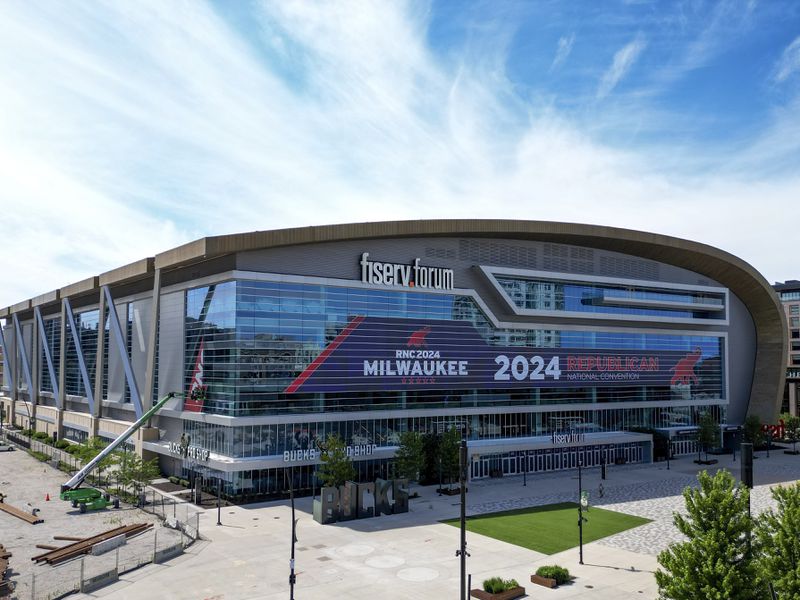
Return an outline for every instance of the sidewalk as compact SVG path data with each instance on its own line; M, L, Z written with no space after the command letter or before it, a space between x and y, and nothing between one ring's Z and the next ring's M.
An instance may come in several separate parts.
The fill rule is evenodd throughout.
M297 499L296 595L303 600L337 598L370 600L378 594L384 599L453 597L459 588L458 529L438 522L458 515L458 496L437 496L434 487L415 487L422 497L411 501L410 513L322 526L311 520L311 498ZM681 489L693 483L700 468L688 456L671 462L669 472L664 464L609 467L604 497L598 499L599 469L583 471L584 488L591 492L591 504L655 518L655 522L584 546L584 566L578 565L577 547L551 557L476 534L468 533L468 572L473 574L473 587L479 587L482 579L494 575L517 578L531 596L540 597L540 590L529 583L529 577L540 564L561 564L579 578L571 585L545 592L549 598L594 598L601 600L656 599L657 591L652 572L657 569L656 553L678 535L671 524L672 511L682 506ZM187 555L165 565L140 570L132 577L83 598L100 597L112 600L148 596L163 598L287 599L291 520L288 501L222 508L222 526L216 526L217 510L208 510L200 515L200 531L211 543L194 546ZM468 497L468 515L577 499L577 471L527 476L527 487L520 476L471 482ZM800 477L800 458L773 451L770 459L761 456L755 464L754 512L769 506L769 482L794 481ZM717 468L728 468L738 476L739 463L729 455L719 457Z

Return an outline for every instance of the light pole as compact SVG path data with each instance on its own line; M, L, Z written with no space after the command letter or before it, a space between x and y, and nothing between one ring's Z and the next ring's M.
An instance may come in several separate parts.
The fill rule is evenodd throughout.
M527 450L525 450L523 456L523 486L526 487L527 485L526 477L527 475L528 457Z
M295 572L295 545L297 540L296 535L296 526L294 496L293 490L294 474L294 466L291 469L290 493L291 513L291 543L290 566L289 584L290 586L290 600L294 600L294 587L296 579Z
M667 470L670 470L670 463L672 452L672 442L671 438L668 438L667 459Z
M218 478L217 493L217 521L216 526L222 526L221 519L221 481L222 483L221 477Z
M459 455L460 469L459 468L460 478L460 548L456 552L456 556L460 558L460 566L461 600L467 600L468 596L466 572L466 559L469 555L466 549L467 545L466 540L466 491L467 469L467 442L466 437L462 437Z
M578 469L579 501L578 505L579 519L578 523L579 529L579 564L583 565L583 538L582 531L584 519L582 514L583 510L582 474L582 458L578 457Z

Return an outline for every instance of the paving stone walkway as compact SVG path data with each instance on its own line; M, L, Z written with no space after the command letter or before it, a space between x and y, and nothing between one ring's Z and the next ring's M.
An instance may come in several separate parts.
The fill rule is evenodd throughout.
M685 487L697 487L697 475L663 471L665 477L652 481L618 484L606 483L603 497L599 498L597 488L586 488L590 491L592 505L649 519L653 522L599 540L598 544L644 554L657 555L671 544L686 540L673 524L673 515L677 512L685 513L685 503L682 493ZM467 506L469 515L477 515L564 502L576 502L576 491L571 491L526 497L510 498ZM762 476L774 481L789 481L800 478L800 461L796 464L775 464L764 460L756 463ZM770 490L775 484L756 485L751 493L751 507L755 515L775 506ZM539 487L546 487L549 476L535 479ZM626 468L629 474L638 469L652 469L652 465ZM739 463L722 467L737 469Z

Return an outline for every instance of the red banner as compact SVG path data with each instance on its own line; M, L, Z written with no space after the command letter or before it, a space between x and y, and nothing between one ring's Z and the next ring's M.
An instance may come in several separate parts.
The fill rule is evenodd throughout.
M194 412L203 412L206 387L203 382L204 340L201 339L197 354L194 368L187 396L184 402L184 410Z

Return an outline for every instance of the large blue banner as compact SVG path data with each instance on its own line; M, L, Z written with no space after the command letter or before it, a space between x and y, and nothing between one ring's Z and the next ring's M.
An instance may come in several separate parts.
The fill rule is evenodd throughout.
M345 392L388 390L557 387L671 385L698 384L696 369L703 356L699 348L688 351L662 351L605 349L506 347L488 344L470 323L463 321L444 321L356 317L286 389L287 393Z

